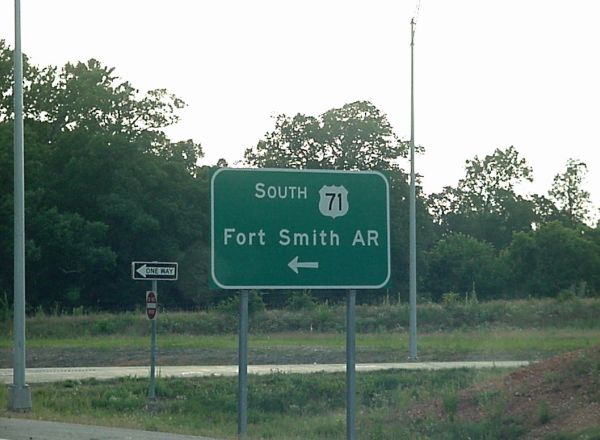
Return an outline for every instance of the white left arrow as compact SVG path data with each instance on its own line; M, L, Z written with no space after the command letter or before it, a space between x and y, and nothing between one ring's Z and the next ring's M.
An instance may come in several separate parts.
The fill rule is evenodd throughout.
M299 273L298 269L300 268L311 269L318 269L319 267L319 263L317 262L299 262L298 260L298 256L297 256L291 260L288 264L289 267L297 274Z
M141 276L145 278L146 276L146 268L147 268L146 264L144 264L135 271L141 275Z

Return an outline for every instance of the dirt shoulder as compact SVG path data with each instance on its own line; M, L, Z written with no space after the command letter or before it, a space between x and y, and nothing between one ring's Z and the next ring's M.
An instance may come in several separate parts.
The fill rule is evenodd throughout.
M93 367L112 366L131 366L148 365L150 361L149 347L117 347L109 349L60 347L36 348L27 348L27 367L34 368ZM256 365L265 364L277 364L344 363L346 359L345 349L336 347L300 346L288 347L275 346L249 349L249 362ZM238 363L238 350L230 348L162 348L158 346L157 360L160 365L170 366L187 365L230 365ZM519 352L511 351L490 353L486 352L454 353L443 353L421 350L419 360L424 362L451 361L523 360L533 361L545 357L542 353L526 350ZM357 349L357 363L386 363L403 362L407 360L408 352L396 350L361 347ZM0 368L12 368L12 349L0 349Z
M414 409L410 416L413 420L433 417L440 419L475 422L489 420L498 420L502 423L513 423L523 427L527 439L542 439L551 434L564 432L575 433L592 428L600 428L600 345L591 349L572 352L521 368L505 377L478 385L459 393L455 404L444 398L437 399L429 404L420 406Z
M27 367L34 368L57 367L55 368L70 367L131 366L148 365L150 361L150 353L148 348L118 348L107 350L72 348L29 348L27 352ZM296 347L292 348L278 347L249 351L249 362L253 364L294 364L323 363L345 363L346 355L344 350L338 349L307 347ZM157 361L160 365L232 365L238 363L238 351L234 349L208 349L173 348L158 350ZM399 353L368 351L359 351L358 362L397 362L406 360ZM12 368L12 351L7 349L0 349L0 368Z

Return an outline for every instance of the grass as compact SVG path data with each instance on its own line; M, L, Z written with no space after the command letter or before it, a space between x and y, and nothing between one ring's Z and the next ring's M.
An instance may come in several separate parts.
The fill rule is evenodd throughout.
M599 427L591 428L587 429L577 432L570 433L566 432L554 433L547 436L545 440L600 440L600 425Z
M427 304L419 306L419 356L420 360L541 359L565 352L596 345L600 334L600 299L577 299L560 303L553 300L495 301L490 303L441 305ZM235 378L212 377L191 379L159 379L157 385L158 403L147 403L147 380L125 378L108 382L88 381L32 385L35 418L204 435L220 438L236 438L237 387ZM468 386L505 373L495 369L487 371L458 370L444 371L387 371L358 374L358 400L357 425L359 438L379 440L406 438L416 439L517 438L527 430L522 420L506 415L502 409L503 395L487 391L478 397L482 406L491 408L493 416L476 421L461 420L458 394ZM315 374L306 376L277 374L269 376L250 376L249 439L345 439L345 377L340 374ZM110 352L117 349L146 348L149 344L149 324L142 313L129 313L62 316L38 314L29 318L27 346L34 349L84 349ZM251 318L250 353L288 353L320 351L339 354L342 361L345 345L343 307L319 305L310 310L266 311ZM216 363L237 351L237 315L220 311L160 313L158 324L159 363L161 350L212 350L229 355L211 358ZM357 334L358 362L369 362L374 358L390 362L404 361L408 352L407 307L403 305L358 306ZM439 398L446 417L410 417L411 409ZM537 409L537 424L552 423L555 412L541 404ZM598 430L591 429L578 437L571 433L556 433L555 439L598 438ZM572 369L600 373L600 365L584 358ZM9 332L0 334L0 348L8 351L13 343ZM560 386L562 376L548 373L549 386ZM0 401L7 401L6 388L0 389ZM7 413L0 407L0 416Z
M68 421L209 436L220 438L236 438L237 384L234 378L213 377L190 379L159 379L157 385L158 402L149 405L147 399L147 380L127 378L107 382L91 381L32 385L34 408L31 417L49 420ZM249 439L345 439L345 374L320 374L308 375L277 374L266 376L251 376L249 387ZM449 395L478 382L505 374L505 370L491 370L481 371L458 369L434 372L390 371L359 374L357 378L357 429L359 438L383 440L402 438L462 438L448 436L443 433L449 429L458 429L456 423L447 421L422 423L413 421L407 414L417 403L428 401L441 393Z
M455 369L439 371L385 371L357 374L357 430L359 439L388 440L401 438L442 440L477 439L511 439L526 438L539 427L553 422L557 414L545 398L531 404L531 409L510 410L509 402L514 396L501 387L472 392L492 382L502 384L510 369L477 370ZM147 399L147 379L125 378L108 381L90 380L31 385L34 406L31 414L10 414L11 416L208 436L218 438L236 438L237 394L237 378L216 377L184 379L158 377L157 402L149 403ZM249 439L345 439L345 374L316 373L310 375L276 374L249 377ZM597 357L590 351L564 366L562 374L569 374L574 369L583 376L593 377L584 395L579 395L581 402L597 400L598 383L596 373L600 371ZM570 430L564 426L544 438L551 440L599 439L599 425ZM477 417L465 418L463 405L470 401L483 410ZM551 383L560 382L562 375L547 379L547 392L553 394ZM0 389L0 399L6 400L6 387ZM0 408L0 417L9 415L5 408Z
M468 304L461 303L448 305L427 303L418 306L419 332L427 333L502 327L520 329L568 328L585 329L600 329L600 298L574 299L561 302L552 299L497 301ZM72 336L119 336L124 334L142 336L147 334L149 325L143 311L112 314L106 313L63 315L47 315L41 312L28 317L27 322L28 338L68 338ZM302 310L268 310L259 312L250 319L250 329L253 334L288 333L330 333L343 332L345 328L345 305L322 305ZM212 335L233 334L237 332L238 314L220 310L191 312L161 312L159 316L162 333L189 335ZM357 332L362 333L376 333L405 332L408 327L409 308L405 304L357 305ZM2 334L11 333L11 324L3 319L0 323L7 331Z
M469 329L419 334L418 341L419 355L424 360L451 360L479 358L493 358L529 360L543 358L563 352L589 347L598 342L599 331L594 329L577 329L573 328L553 329L531 329L488 328L477 330ZM261 334L251 334L249 340L250 350L261 351L293 350L300 347L307 347L320 350L341 351L345 350L345 335L341 333L282 333L269 335ZM28 348L81 348L101 350L108 350L146 347L149 343L149 336L125 335L111 336L86 336L62 338L28 338L27 344ZM207 349L228 351L237 350L238 339L236 334L216 335L194 335L163 333L159 321L157 338L160 350L181 349ZM357 345L359 360L362 352L366 358L369 354L378 353L389 362L403 360L401 354L406 352L408 344L408 337L406 333L373 333L357 335ZM0 348L9 349L13 343L11 339L4 337L0 339Z

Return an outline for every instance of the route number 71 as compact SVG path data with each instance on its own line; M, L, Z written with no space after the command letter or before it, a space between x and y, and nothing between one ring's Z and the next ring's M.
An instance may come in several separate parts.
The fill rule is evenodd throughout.
M332 186L324 185L319 191L320 196L319 205L319 209L322 215L334 218L346 215L349 209L348 192L344 186Z

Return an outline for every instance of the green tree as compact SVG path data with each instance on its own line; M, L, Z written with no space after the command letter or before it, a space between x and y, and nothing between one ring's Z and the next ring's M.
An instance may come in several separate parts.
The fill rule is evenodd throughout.
M309 116L298 114L292 118L285 115L277 116L275 129L267 134L255 147L246 150L245 159L248 164L256 167L315 168L354 170L386 170L394 168L393 161L407 152L407 145L398 139L385 115L372 104L366 101L358 101L328 111L318 117Z
M532 194L530 198L533 205L534 217L534 228L539 228L541 225L560 220L562 217L560 212L552 200L542 195Z
M176 153L181 150L181 142L172 149L163 149L159 152L147 151L142 140L132 140L125 136L95 134L89 137L85 130L62 134L57 141L58 147L48 156L45 177L45 202L68 212L76 212L85 218L105 224L108 231L104 243L117 254L114 273L106 279L111 287L106 289L100 303L96 300L91 302L105 308L133 306L135 285L131 281L128 269L131 261L149 260L180 261L198 240L206 246L208 225L208 202L206 180L199 168L190 169L190 164L186 157ZM161 295L164 300L191 299L178 290L178 283L170 283L165 287L170 295ZM31 237L36 238L36 232L32 229Z
M187 270L205 272L208 262L191 263L189 256L208 243L208 200L205 170L197 165L202 153L201 146L193 141L172 142L164 133L164 128L177 121L176 111L184 105L180 99L161 89L142 93L97 61L91 60L85 63L68 64L61 69L54 67L38 68L26 62L25 74L26 200L27 272L29 305L87 306L101 308L130 308L140 302L142 286L131 281L130 261L149 259L186 262ZM0 205L5 213L12 211L12 99L8 99L12 85L12 55L5 43L0 40L0 72L6 72L0 79L0 184ZM162 301L180 306L197 302L196 297L207 292L195 290L191 295L183 292L180 283L170 283L163 288ZM5 262L12 260L12 215L1 214L0 219L0 254ZM5 264L1 270L0 290L11 290L12 266Z
M479 208L482 202L484 211L500 207L506 198L512 196L516 185L524 181L533 181L532 169L512 145L504 150L496 149L492 155L488 155L482 160L476 155L474 159L466 161L466 175L459 185L461 189L472 202L471 207Z
M506 263L512 289L520 296L530 295L537 296L556 296L560 291L584 283L591 292L598 291L600 279L597 272L600 267L600 248L587 228L569 228L560 223L555 221L542 226L536 231L516 233L512 242L503 253L502 257Z
M554 178L552 186L549 192L550 199L559 207L560 212L566 219L570 225L574 225L587 223L590 219L590 193L583 189L583 185L587 171L587 165L581 161L569 159L566 165L566 170L561 174L557 174Z
M390 182L390 214L392 269L392 286L394 290L400 293L404 300L408 300L409 282L409 187L407 174L400 169L388 172ZM416 250L418 285L419 292L427 288L429 275L427 271L428 261L428 252L437 243L442 232L439 227L433 220L427 204L427 199L423 193L421 185L416 186L416 229L417 235Z
M390 182L392 273L392 287L397 291L408 291L408 175L393 161L407 155L407 143L399 140L386 116L371 103L364 101L358 101L328 111L317 117L299 114L292 118L281 114L276 120L275 129L267 134L254 148L247 149L245 153L246 163L258 167L343 169L348 170L378 170L386 172ZM420 266L425 264L423 251L429 248L435 240L437 231L428 210L420 185L417 189L417 225L418 262Z
M435 219L447 232L459 232L493 244L498 250L510 243L514 231L529 231L536 218L535 203L515 193L515 188L520 182L532 180L532 169L513 146L503 150L499 149L481 159L476 155L474 159L466 161L466 176L459 181L457 188L447 187L440 193L431 195L429 200L431 209Z
M126 134L131 138L142 136L151 142L148 147L156 148L164 138L161 129L176 122L178 118L174 111L184 106L183 101L163 89L150 90L143 95L128 82L120 80L114 73L115 69L104 66L98 60L90 59L87 63L66 64L57 75L55 68L47 68L42 72L47 76L54 76L53 81L41 81L27 96L26 103L29 103L29 116L47 123L49 140L53 141L59 133L77 130L85 130L91 132L107 132L112 135Z
M34 214L30 216L29 227L34 237L29 239L29 263L28 272L36 275L29 277L29 303L50 307L54 302L69 307L76 306L83 303L89 305L103 296L102 277L108 277L115 269L116 253L104 243L108 232L108 226L100 222L87 221L77 213L59 213L56 208L37 210L29 209ZM89 297L81 298L82 293L86 293Z
M428 268L425 287L431 294L433 300L440 300L443 293L447 292L466 293L475 289L480 298L492 298L501 292L500 276L501 272L494 247L490 244L460 233L447 235L436 243L432 250L427 253Z
M56 68L52 67L40 68L30 63L28 58L25 53L23 57L24 91L24 114L26 118L41 120L45 118L45 109L49 106L52 101L53 85L56 73ZM4 40L0 40L0 123L10 120L13 116L13 105L14 63L13 52Z

